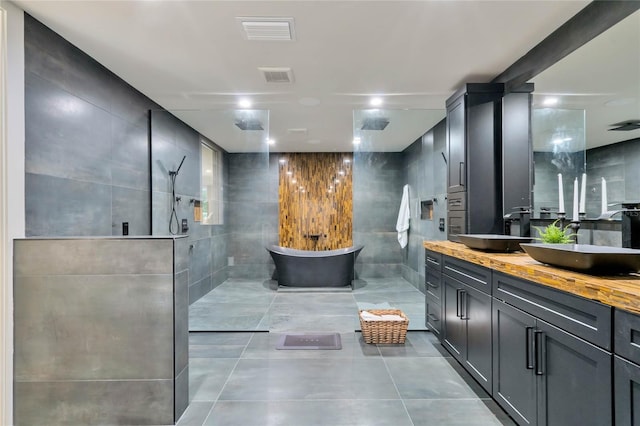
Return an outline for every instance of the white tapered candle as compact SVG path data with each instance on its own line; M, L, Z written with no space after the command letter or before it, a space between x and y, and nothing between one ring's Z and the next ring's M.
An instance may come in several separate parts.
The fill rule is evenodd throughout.
M587 179L586 173L583 173L582 178L580 197L579 206L579 212L582 213L586 213L586 177Z
M558 173L558 181L559 201L558 212L565 214L564 195L563 189L562 174Z
M601 190L602 194L601 205L601 214L605 214L608 210L607 192L606 181L604 177L602 177L601 180Z
M577 176L574 181L574 187L573 208L573 221L579 221L579 188L578 186L579 184Z

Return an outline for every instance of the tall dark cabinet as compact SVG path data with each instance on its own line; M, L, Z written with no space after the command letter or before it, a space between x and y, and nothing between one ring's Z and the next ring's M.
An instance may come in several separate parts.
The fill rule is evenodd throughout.
M501 101L505 86L500 83L470 83L465 85L447 100L446 105L447 110L448 186L447 194L448 238L457 242L457 235L463 233L503 233L503 210L501 186L501 114Z

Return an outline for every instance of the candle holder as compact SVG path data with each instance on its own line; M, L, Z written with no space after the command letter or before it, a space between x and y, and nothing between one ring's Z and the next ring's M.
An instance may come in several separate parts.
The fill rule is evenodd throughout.
M573 219L570 223L570 227L572 231L572 232L575 236L574 241L575 244L578 244L578 232L580 228L580 221L573 221Z
M585 212L581 212L580 214L579 212L579 220L582 221L586 219L586 214Z
M560 228L563 229L564 229L564 223L566 218L566 214L563 212L558 212L557 214L557 218L560 223Z

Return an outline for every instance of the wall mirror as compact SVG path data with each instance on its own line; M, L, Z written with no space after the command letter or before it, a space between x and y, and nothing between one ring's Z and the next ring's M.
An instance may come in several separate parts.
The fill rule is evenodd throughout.
M533 100L532 131L534 152L538 152L535 163L534 214L539 216L541 207L558 207L558 189L557 174L563 172L566 214L571 215L573 194L572 187L575 177L586 171L586 218L598 218L602 212L603 190L602 177L606 182L607 209L618 209L617 203L640 200L637 189L640 184L640 130L640 12L636 12L603 33L532 79L535 85ZM584 130L584 155L580 154L580 147L572 145L580 141L575 133ZM552 142L569 138L562 150ZM555 151L562 155L558 158L550 154Z

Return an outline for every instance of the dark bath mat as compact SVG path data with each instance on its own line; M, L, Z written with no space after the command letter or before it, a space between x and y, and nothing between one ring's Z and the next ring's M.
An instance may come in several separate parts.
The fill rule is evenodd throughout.
M334 333L330 334L285 334L281 336L275 348L279 350L338 350L342 349L341 342L341 338L339 333Z

